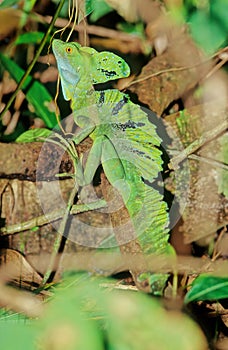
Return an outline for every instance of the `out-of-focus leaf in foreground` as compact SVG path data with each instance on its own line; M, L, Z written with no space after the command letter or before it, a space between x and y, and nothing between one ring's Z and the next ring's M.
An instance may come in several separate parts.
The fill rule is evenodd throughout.
M53 288L54 296L46 304L46 308L39 320L27 322L14 327L21 334L17 338L17 349L35 349L40 348L45 349L72 350L76 349L81 350L89 349L98 350L108 349L113 350L142 350L155 350L159 349L168 350L207 350L207 342L201 330L190 318L178 311L166 311L157 300L145 294L126 290L122 291L113 290L113 280L89 276L88 273L70 274L57 288ZM15 348L15 337L12 337L12 324L7 322L4 326L5 330L1 332L1 345L6 344L5 349Z
M101 349L101 335L108 345L108 349L117 350L121 349L144 350L162 349L173 350L199 350L207 349L205 338L195 323L186 316L179 312L168 312L164 310L158 302L147 295L130 291L113 291L109 285L111 281L98 278L93 280L83 277L87 274L80 274L70 277L67 284L60 286L56 299L52 301L42 322L45 332L43 332L46 341L50 340L52 334L58 335L58 331L62 326L66 327L66 334L70 334L74 328L74 338L76 333L78 337L86 337L84 345L89 342L88 335L90 333L93 345L82 348L87 349L91 348L95 350ZM106 284L106 288L100 288L98 284Z
M32 326L25 323L23 324L16 321L17 322L12 323L7 321L5 324L1 324L1 331L0 329L1 337L1 348L6 350L13 349L22 350L27 349L34 350L36 349L35 344L35 338L36 332Z

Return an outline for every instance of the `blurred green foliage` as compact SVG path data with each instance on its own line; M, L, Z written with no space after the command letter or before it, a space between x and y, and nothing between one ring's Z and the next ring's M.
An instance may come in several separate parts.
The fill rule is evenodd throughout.
M206 340L199 328L190 318L180 312L166 311L158 301L140 292L113 290L112 280L99 277L89 277L88 273L76 273L66 278L57 288L53 289L55 297L50 300L43 314L39 320L30 321L24 325L20 322L14 325L12 338L12 324L7 322L0 324L1 338L1 345L4 350L15 349L15 339L17 339L17 349L88 350L143 350L163 349L168 350L204 350L206 346Z
M200 47L208 54L213 54L215 51L224 46L227 45L228 35L228 0L185 0L182 10L184 21L189 25L191 33L193 37Z
M26 93L26 97L28 101L32 104L38 116L42 119L49 128L53 128L57 124L56 119L55 113L51 109L50 104L52 101L52 97L47 90L44 85L39 82L35 80L30 76L28 76L24 83L22 88ZM0 53L0 62L15 80L18 83L24 75L25 71L17 65L14 61L10 59L6 56Z

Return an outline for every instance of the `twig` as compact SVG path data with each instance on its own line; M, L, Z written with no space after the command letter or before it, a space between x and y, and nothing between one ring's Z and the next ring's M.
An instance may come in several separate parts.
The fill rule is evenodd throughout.
M62 218L54 244L52 253L50 258L50 262L47 270L42 280L41 287L43 287L47 282L51 282L53 280L56 273L56 266L58 267L60 263L61 257L61 253L63 252L68 235L67 228L67 223L70 218L72 207L73 209L74 200L78 192L79 185L81 180L84 184L84 174L80 172L80 176L75 176L75 181L74 186L70 194L67 205ZM60 143L64 150L67 146L67 150L72 160L74 167L76 173L76 169L82 169L78 165L78 156L76 150L73 149L74 146L70 143L69 144L64 142L64 146ZM64 138L60 137L60 141L62 140L65 141ZM80 179L79 183L78 183L77 179Z
M115 30L104 27L92 25L91 25L80 24L75 26L75 31L82 32L86 31L87 34L91 34L107 38L117 38L120 40L124 41L133 42L137 40L141 40L137 35L125 33ZM67 20L60 18L59 17L56 21L55 25L58 27L65 27L68 22ZM40 16L38 17L42 18L45 22L50 23L51 18L50 16L46 16L44 17ZM72 27L72 23L71 25L68 27Z
M196 67L200 66L207 63L208 62L212 59L216 57L219 57L223 52L227 50L227 48L220 50L211 56L200 62L196 63L197 64L181 67L175 67L158 71L158 72L153 73L146 76L133 81L126 86L125 88L127 88L138 83L145 81L149 79L166 73L182 71L192 69ZM206 77L207 78L224 65L227 61L227 57L225 57L222 61L215 66L208 74Z
M54 278L56 271L56 267L54 271L54 267L59 265L60 257L61 259L60 253L62 252L61 245L62 247L63 238L64 236L64 243L63 243L65 246L65 241L64 232L67 236L66 230L67 224L74 201L74 199L78 191L78 186L76 180L75 183L74 187L71 192L68 200L67 207L64 212L57 234L57 236L54 243L53 250L51 254L50 260L46 273L45 272L41 285L42 288L47 282L52 282L50 281Z
M142 254L133 254L127 251L124 255L117 251L109 252L106 250L94 254L94 251L88 251L73 253L65 253L62 263L62 267L63 271L77 270L78 271L95 271L102 274L104 276L119 272L136 270L142 262ZM176 271L180 274L197 274L205 272L213 272L214 275L227 275L228 261L224 260L214 261L208 258L204 259L190 256L178 256L176 258ZM173 257L165 255L159 255L155 254L144 255L145 261L148 271L152 271L155 273L168 273L173 272ZM50 254L37 254L38 257L42 259L42 263L48 263L50 258Z
M219 63L214 66L210 72L209 71L205 78L206 79L207 79L220 69L221 67L227 63L228 59L227 55L226 57L223 58Z
M63 217L65 210L66 209L59 209L49 213L36 217L24 222L0 228L0 231L1 235L10 235L31 229L38 226L42 226L49 223L53 222ZM70 214L72 215L81 213L98 209L102 208L106 206L106 201L102 199L95 202L90 203L86 204L81 204L73 205L71 211L70 209Z
M127 88L138 83L145 81L149 79L166 73L182 71L192 69L196 67L204 64L208 62L211 59L207 59L207 60L200 62L196 64L182 67L175 67L167 69L161 70L157 72L150 74L149 74L146 76L133 81L127 85L126 86L125 88Z
M200 155L192 154L187 157L190 159L197 160L197 161L206 163L212 165L212 166L220 168L225 170L228 171L228 164L225 164L216 160L210 159L202 156Z
M206 143L210 141L218 136L222 133L227 130L228 126L228 122L226 119L225 121L213 129L206 132L188 146L181 152L176 156L175 156L170 160L169 167L171 169L177 169L180 163L188 157L188 156L196 151L200 148Z

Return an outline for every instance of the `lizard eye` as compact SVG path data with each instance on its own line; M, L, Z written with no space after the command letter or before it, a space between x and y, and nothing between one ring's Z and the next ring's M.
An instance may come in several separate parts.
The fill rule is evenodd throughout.
M65 47L67 48L65 49L68 54L71 54L73 50L72 48L68 46L69 47Z

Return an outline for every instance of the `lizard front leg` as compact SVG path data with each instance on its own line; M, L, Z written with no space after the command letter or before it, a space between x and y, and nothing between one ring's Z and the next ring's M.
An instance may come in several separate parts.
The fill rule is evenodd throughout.
M119 190L121 189L123 193L127 187L126 184L126 177L125 170L120 157L116 150L114 145L110 139L104 135L103 139L102 148L101 160L103 169L105 174L107 178L111 184L113 186Z
M76 123L80 128L80 130L74 135L73 140L77 146L80 143L94 131L96 126L95 125L95 124L91 122L90 118L83 116L77 116L77 118L74 118L76 122Z

